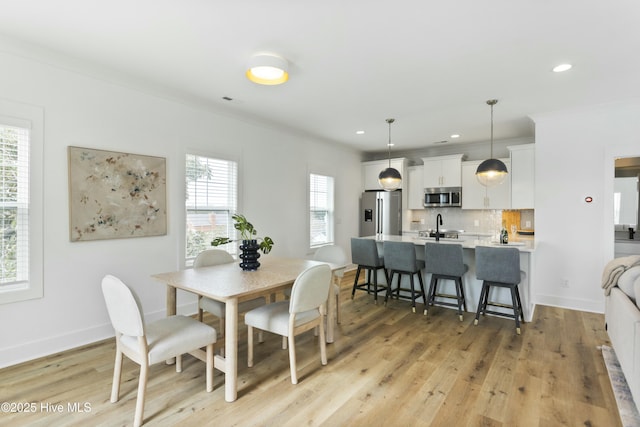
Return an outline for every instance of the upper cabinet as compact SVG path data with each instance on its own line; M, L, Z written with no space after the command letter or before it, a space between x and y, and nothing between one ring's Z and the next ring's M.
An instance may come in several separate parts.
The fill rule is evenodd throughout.
M364 190L383 190L378 181L379 174L385 169L389 167L389 160L377 160L375 161L362 162L362 166ZM401 189L405 189L407 188L405 172L405 168L406 158L398 158L396 159L391 159L391 166L400 172L402 179Z
M424 197L423 174L423 165L413 166L407 168L407 184L408 188L407 203L407 209L424 209L423 199Z
M442 156L436 157L422 158L424 163L423 170L423 178L424 188L439 187L458 187L462 186L461 169L463 154L458 155Z
M511 188L510 181L508 176L501 184L491 187L484 187L477 179L475 175L478 165L483 161L472 161L462 162L462 209L510 209L511 203L510 204ZM499 159L504 162L511 173L510 159Z
M534 203L535 165L535 149L534 144L524 144L522 145L512 146L506 147L510 150L511 167L510 171L511 189L511 209L534 209Z

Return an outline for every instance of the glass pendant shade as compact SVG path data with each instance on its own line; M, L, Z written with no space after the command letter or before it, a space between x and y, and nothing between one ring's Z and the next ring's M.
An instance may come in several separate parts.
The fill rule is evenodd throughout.
M379 174L378 179L380 186L386 191L393 191L401 187L402 181L401 175L397 169L389 167L384 170Z
M502 183L507 176L508 173L506 165L501 161L497 159L486 159L478 167L476 171L476 177L481 184L488 187Z

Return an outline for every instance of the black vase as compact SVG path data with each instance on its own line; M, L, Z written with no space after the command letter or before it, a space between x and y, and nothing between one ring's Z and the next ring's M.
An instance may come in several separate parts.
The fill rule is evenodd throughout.
M242 269L246 271L253 271L257 270L260 265L258 259L260 256L259 250L260 246L256 240L243 240L241 245L239 247L242 252L239 256L242 261L239 264Z

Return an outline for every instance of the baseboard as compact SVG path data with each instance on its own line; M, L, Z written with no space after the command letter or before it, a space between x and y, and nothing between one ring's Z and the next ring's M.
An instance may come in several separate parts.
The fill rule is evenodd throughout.
M533 296L534 304L544 305L575 310L597 313L604 313L604 301L597 301L573 298L565 298L552 295L544 295L538 294Z
M11 347L0 349L0 369L48 356L64 351L83 346L115 336L111 323L105 323L88 328L74 331L67 333L30 342ZM197 312L197 302L192 302L178 307L178 313L188 315L193 314ZM144 315L146 322L151 322L164 317L166 312L162 309Z

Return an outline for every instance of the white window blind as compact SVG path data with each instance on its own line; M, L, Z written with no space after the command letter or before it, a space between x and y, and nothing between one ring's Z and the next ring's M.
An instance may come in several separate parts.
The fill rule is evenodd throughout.
M332 177L314 174L310 174L310 246L311 248L333 243L334 241L334 181Z
M0 124L0 231L1 235L0 246L1 259L0 264L0 287L23 284L29 282L29 175L29 129Z
M211 248L211 241L216 237L224 237L235 238L232 216L237 211L237 182L238 168L236 162L212 158L191 154L186 154L186 260L188 265L201 251ZM225 249L235 254L235 245L229 245Z

